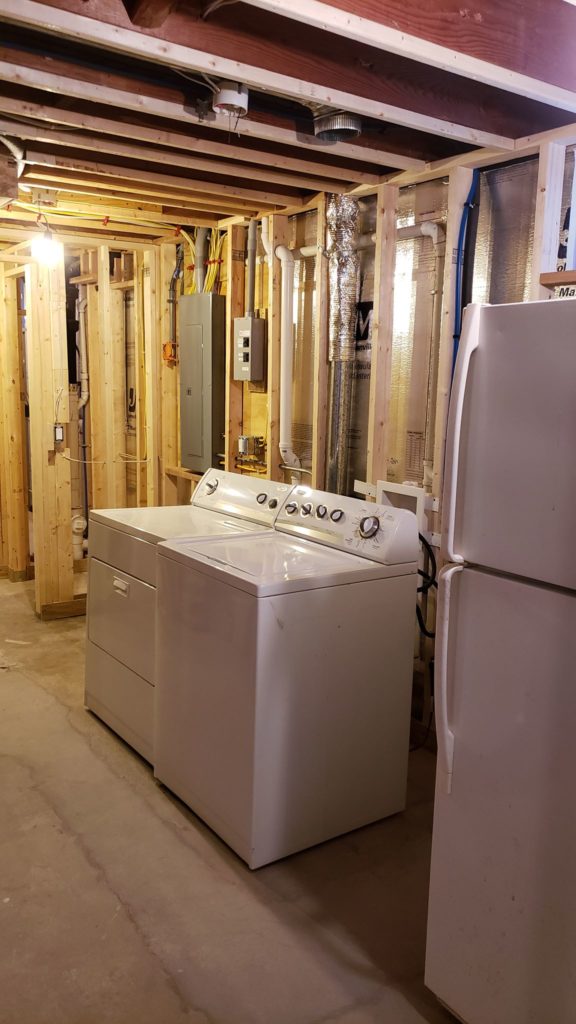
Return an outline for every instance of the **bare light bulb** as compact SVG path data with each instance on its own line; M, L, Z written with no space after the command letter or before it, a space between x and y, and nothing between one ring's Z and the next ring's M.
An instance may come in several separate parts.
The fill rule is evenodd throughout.
M47 231L39 235L34 236L31 243L31 253L34 259L46 267L53 268L59 261L63 254L63 247L60 242L53 238L51 232Z

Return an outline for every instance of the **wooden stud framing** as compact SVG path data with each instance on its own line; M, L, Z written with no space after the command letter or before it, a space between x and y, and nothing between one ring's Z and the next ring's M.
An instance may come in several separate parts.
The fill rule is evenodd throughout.
M102 374L97 385L103 389L103 406L105 414L105 423L98 424L98 429L105 432L105 456L104 477L106 481L106 507L123 507L126 503L126 473L121 457L125 450L125 363L123 325L120 308L116 305L116 315L113 316L110 274L110 257L108 245L98 248L98 328ZM92 388L96 382L92 381Z
M541 284L540 277L541 273L551 273L556 270L558 249L566 148L563 144L556 142L544 142L540 148L534 230L530 299L546 299L551 297L550 291Z
M446 227L446 248L438 363L438 380L436 406L432 494L439 499L442 490L444 454L453 357L456 274L457 268L456 263L457 241L463 207L470 189L473 173L470 168L456 168L450 173L448 191L448 211Z
M227 229L226 250L226 384L225 407L225 470L234 471L238 440L243 431L243 382L233 380L234 352L233 323L235 317L244 315L245 262L246 230L242 225L232 225Z
M2 502L2 533L3 549L0 564L5 567L11 580L22 580L27 578L29 554L25 422L22 396L24 392L22 355L20 342L17 291L18 284L16 277L7 277L4 267L0 265L0 386L1 390L0 445L1 472L0 486Z
M25 271L26 287L27 344L29 361L30 426L34 538L35 602L37 614L42 615L59 605L69 606L74 602L71 520L71 497L69 448L54 443L54 423L66 425L69 419L64 267L61 259L53 269L28 264Z
M161 426L161 451L160 455L161 477L160 501L164 505L178 505L178 483L176 478L168 473L168 467L175 467L180 465L179 440L179 373L177 364L168 362L163 357L160 370ZM160 310L160 336L158 340L161 345L167 343L170 337L171 305L168 301L170 285L176 262L176 245L164 244L160 248L159 294Z
M160 443L159 428L159 403L160 389L159 385L160 365L160 337L157 304L159 282L158 247L145 251L143 259L144 347L145 365L145 425L146 447L145 453L146 465L146 504L150 506L157 505L159 500L160 481L159 468Z
M326 198L322 195L319 199L317 214L317 246L316 269L314 375L312 438L312 487L324 490L325 482L328 410L328 263L324 253L326 241Z
M289 221L287 216L273 214L270 218L269 236L272 250L271 265L269 269L268 336L268 426L267 449L267 476L273 480L284 480L284 474L280 468L279 439L280 393L280 348L281 326L281 264L275 254L277 246L289 244L290 236Z
M377 193L377 217L374 278L375 285L372 327L371 364L367 456L367 481L375 484L378 479L385 480L387 476L387 440L393 330L393 309L396 236L396 209L398 197L398 188L392 185L381 185Z

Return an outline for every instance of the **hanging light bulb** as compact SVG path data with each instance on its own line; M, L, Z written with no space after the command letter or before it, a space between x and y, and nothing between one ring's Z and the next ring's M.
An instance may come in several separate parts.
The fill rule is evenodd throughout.
M34 259L43 265L50 268L54 267L59 261L63 254L63 245L55 239L50 230L46 230L41 234L35 235L31 242L31 253Z

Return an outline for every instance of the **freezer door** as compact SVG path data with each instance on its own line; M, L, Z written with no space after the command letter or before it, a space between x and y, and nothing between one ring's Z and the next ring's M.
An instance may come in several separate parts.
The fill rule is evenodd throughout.
M468 307L451 396L447 440L444 503L444 556L448 561L469 563L569 588L576 588L576 459L573 454L576 435L576 300L571 299L509 305Z
M447 710L437 721L441 751L435 804L426 962L426 985L466 1024L574 1024L576 1002L576 814L574 810L576 683L572 642L576 631L576 594L466 568L451 574L448 606L443 575L440 586L443 636L438 667L439 705ZM446 764L452 746L445 744L446 726L453 738L451 787L446 786Z

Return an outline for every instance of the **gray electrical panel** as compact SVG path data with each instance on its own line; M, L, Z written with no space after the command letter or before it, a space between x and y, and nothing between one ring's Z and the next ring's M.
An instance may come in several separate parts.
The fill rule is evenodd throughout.
M266 329L266 320L248 316L234 319L234 367L233 376L235 380L256 381L262 381L265 375L264 360Z
M217 455L223 451L225 403L225 338L226 298L213 293L199 293L190 295L182 295L179 299L180 423L181 443L181 466L200 473L221 463Z

